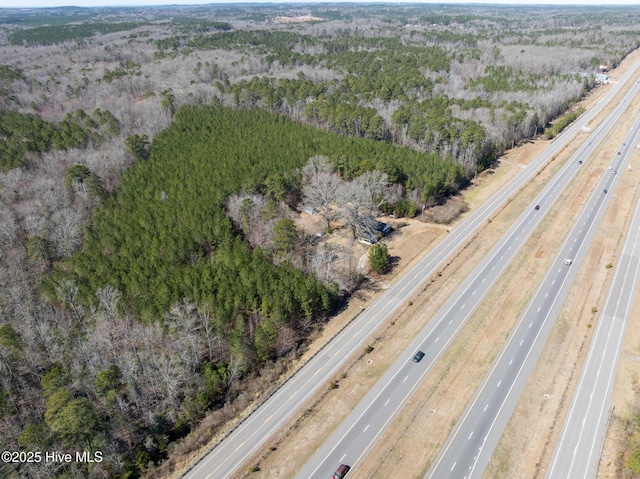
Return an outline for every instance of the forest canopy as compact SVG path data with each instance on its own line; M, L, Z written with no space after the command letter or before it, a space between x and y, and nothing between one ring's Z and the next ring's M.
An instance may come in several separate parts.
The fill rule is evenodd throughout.
M403 4L215 4L194 6L21 9L0 8L0 352L3 386L0 396L2 450L106 450L102 464L66 464L44 469L41 464L0 464L0 477L105 478L168 477L170 468L191 456L281 377L342 297L347 297L362 280L359 262L364 248L356 239L376 232L378 212L410 217L445 199L518 142L544 134L553 137L581 114L575 103L597 85L595 73L608 73L639 45L640 7L588 7ZM382 245L373 251L380 270L390 263ZM295 15L321 18L310 22L288 22Z
M233 110L219 107L185 106L177 113L171 127L156 137L148 160L140 162L125 174L118 191L95 212L82 249L70 262L69 267L77 277L84 299L89 301L97 289L109 285L123 292L130 308L147 320L156 319L174 303L186 297L200 304L208 304L219 318L232 321L239 316L255 312L280 321L308 316L328 308L328 292L312 279L305 279L286 265L274 266L258 251L251 252L236 234L224 210L225 197L240 191L269 193L267 185L274 184L315 155L327 155L345 180L374 169L389 172L396 182L404 183L407 189L417 189L424 198L440 197L456 190L465 179L461 165L434 155L369 140L349 138L293 122L279 115L256 110Z

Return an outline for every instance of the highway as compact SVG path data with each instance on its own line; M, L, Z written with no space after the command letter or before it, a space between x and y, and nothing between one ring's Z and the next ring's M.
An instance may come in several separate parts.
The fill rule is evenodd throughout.
M465 219L414 267L352 321L316 355L287 381L278 387L264 403L238 425L235 429L182 475L187 479L227 478L249 459L320 387L326 387L327 381L335 377L343 363L354 353L361 351L370 336L417 290L436 273L446 259L465 244L473 234L515 194L555 155L592 119L600 112L625 84L640 66L638 61L595 107L591 109L562 134L558 136L550 146L526 168L519 172L509 184Z
M640 201L637 205L620 257L617 262L611 284L589 348L586 360L559 440L546 475L547 479L595 478L607 430L614 377L627 323L629 321L640 274ZM634 145L640 140L640 129L636 123L636 136L630 145ZM623 164L630 164L631 150L623 158Z
M583 258L605 213L607 206L621 176L615 172L626 166L625 157L636 134L632 130L609 163L610 168L605 171L560 249L551 266L469 405L458 422L425 478L452 478L469 479L473 477L481 477L505 428L561 310ZM640 126L640 118L635 126ZM633 91L637 91L637 84Z
M297 474L296 479L311 479L328 477L340 463L352 465L354 474L366 455L374 445L460 331L491 287L499 278L542 219L551 204L560 196L567 185L584 163L613 126L638 92L640 88L635 84L609 117L598 126L589 137L589 141L582 145L572 157L549 182L528 208L454 293L423 330L360 403L353 412L339 427ZM416 350L425 352L425 358L417 365L411 360ZM449 477L444 474L432 477ZM533 208L539 204L539 211Z

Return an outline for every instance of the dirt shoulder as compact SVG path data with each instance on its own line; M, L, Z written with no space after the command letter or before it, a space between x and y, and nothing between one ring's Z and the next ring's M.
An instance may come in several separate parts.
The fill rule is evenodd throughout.
M587 162L503 277L490 293L391 427L383 436L358 470L357 477L422 477L431 463L498 352L553 258L565 235L627 129L621 128L603 144L599 156ZM234 476L256 478L293 477L301 463L305 462L349 413L429 320L541 189L584 140L585 133L568 146L443 268L371 341L372 352L356 351L336 377L338 388L321 387L301 415L297 415ZM592 306L601 306L612 272L604 265L615 260L635 196L640 168L640 163L622 181L609 209L606 220L591 248L548 344L484 477L535 477L543 472L559 430L597 318L591 311ZM409 268L450 229L408 220L388 241L389 252L401 259L394 271L383 278L374 278L369 287L359 291L347 310L331 321L300 361L312 354L364 306ZM474 187L465 192L465 200L472 210L510 180L548 145L548 141L540 140L524 144L505 155L497 168L478 176ZM629 373L616 382L616 398L622 394L631 405L634 398L623 385L632 381L637 389L640 365L637 339L627 350L629 361L621 363L619 372L628 368ZM610 76L614 82L626 67L639 57L635 52ZM603 86L585 100L587 108L607 92ZM640 335L640 326L629 327L628 339ZM593 128L608 112L604 112L588 126ZM613 448L611 458L619 453Z

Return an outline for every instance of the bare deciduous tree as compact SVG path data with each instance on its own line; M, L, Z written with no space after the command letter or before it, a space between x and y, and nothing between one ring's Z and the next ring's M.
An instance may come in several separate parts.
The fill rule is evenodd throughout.
M354 180L360 187L358 191L361 196L361 203L368 210L370 215L377 215L379 206L392 201L394 190L390 190L388 186L388 174L375 170L365 172Z
M120 291L110 285L106 285L96 291L95 295L103 309L112 320L116 318L117 308L122 295L121 295Z
M325 219L327 228L330 228L330 223L334 216L333 204L336 199L339 189L343 182L325 157L317 156L313 156L308 162L303 169L304 180L303 189L303 203L317 210Z
M51 240L60 256L67 256L73 253L81 243L82 239L82 225L83 215L79 212L70 208L64 208L52 214L51 221Z

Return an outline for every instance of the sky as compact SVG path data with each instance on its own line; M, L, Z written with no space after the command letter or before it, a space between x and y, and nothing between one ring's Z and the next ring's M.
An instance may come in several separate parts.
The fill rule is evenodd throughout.
M166 5L192 5L214 3L244 3L248 2L257 3L288 3L283 1L263 0L146 0L0 0L0 8L27 8L72 6L89 7L112 6ZM640 5L640 0L613 0L608 2L600 0L543 0L539 1L533 0L446 0L420 1L414 2L403 0L402 3L442 3L453 4L458 3L525 4L568 5ZM289 0L290 3L322 3L346 1L360 1L358 0L315 0L311 2L303 0ZM391 3L395 0L359 0L368 3Z

